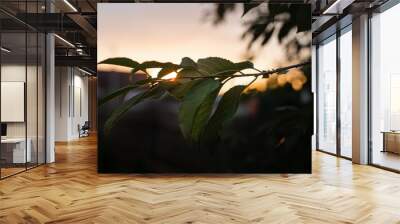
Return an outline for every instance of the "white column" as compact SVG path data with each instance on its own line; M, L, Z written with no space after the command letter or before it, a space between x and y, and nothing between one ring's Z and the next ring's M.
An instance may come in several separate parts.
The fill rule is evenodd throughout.
M47 34L46 39L46 61L47 65L46 70L46 102L46 144L47 145L46 152L46 163L51 163L55 161L55 147L54 143L55 127L55 54L55 50L54 34Z
M363 164L368 164L368 15L361 15L361 16L353 19L352 30L352 71L353 69L352 90L353 97L352 104L352 159L354 163Z
M50 163L55 162L55 146L54 142L55 130L55 43L54 34L50 33L46 35L46 163ZM51 13L49 12L54 12L54 6L51 1L46 1L46 12Z

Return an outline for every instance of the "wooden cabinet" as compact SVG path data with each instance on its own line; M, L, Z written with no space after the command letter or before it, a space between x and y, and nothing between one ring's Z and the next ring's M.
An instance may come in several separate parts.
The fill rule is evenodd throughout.
M383 152L390 152L400 154L400 132L382 132L383 134Z

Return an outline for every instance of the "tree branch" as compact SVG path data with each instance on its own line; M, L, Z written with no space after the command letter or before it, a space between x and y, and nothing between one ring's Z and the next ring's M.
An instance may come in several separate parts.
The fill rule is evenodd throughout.
M228 75L225 77L234 77L232 78L239 77L243 77L256 76L254 77L260 76L264 76L276 73L280 73L291 69L305 66L311 64L311 62L303 62L305 63L301 63L288 66L276 69L266 71L262 71L258 73L253 73L236 75ZM215 78L222 77L224 76L212 75L207 75L203 76L191 76L181 77L184 78L194 79L203 78Z

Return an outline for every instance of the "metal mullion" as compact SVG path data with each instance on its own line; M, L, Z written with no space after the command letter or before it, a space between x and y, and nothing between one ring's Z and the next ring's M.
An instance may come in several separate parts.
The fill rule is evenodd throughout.
M336 153L340 158L341 154L341 109L340 105L341 101L341 91L340 87L341 81L341 75L340 54L340 41L341 31L338 29L336 33Z
M27 164L27 149L28 145L27 140L27 126L28 122L27 115L27 84L28 78L27 80L28 66L28 27L26 24L25 29L25 86L24 90L25 90L24 96L25 94L24 107L25 107L24 110L25 130L25 170L27 170L28 169ZM25 22L27 19L27 1L25 1Z
M315 103L316 109L316 130L316 149L319 149L319 108L319 69L319 44L317 44L316 47L316 61L315 59L316 65L316 73L315 77L316 81L315 91L316 97L316 105Z
M44 137L43 135L44 141L44 160L43 164L46 164L47 162L47 144L48 146L47 137L47 124L48 126L47 117L47 83L48 76L47 59L48 61L47 55L47 51L48 45L47 47L48 41L48 32L44 32L44 79L42 82L44 81ZM45 13L48 13L48 0L45 0ZM43 73L42 76L43 78Z
M372 66L371 62L372 48L372 35L371 30L372 32L371 25L372 13L371 10L368 14L367 27L368 27L367 34L367 45L368 49L367 58L367 67L368 65L367 74L367 82L368 84L367 89L368 87L367 94L367 109L368 107L367 116L368 121L367 128L368 135L367 139L368 143L367 147L368 149L368 154L367 158L368 162L369 165L373 165L373 158L372 137L372 86L372 82L371 84L372 76Z
M40 33L36 32L36 55L37 59L36 64L36 120L36 151L36 166L38 166L39 162L39 68L39 34ZM36 13L39 13L39 9L38 4L39 6L39 1L37 0L36 3Z

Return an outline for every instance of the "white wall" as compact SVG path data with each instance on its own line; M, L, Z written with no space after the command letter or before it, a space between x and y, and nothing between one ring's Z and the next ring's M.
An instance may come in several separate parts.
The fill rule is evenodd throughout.
M81 72L78 69L70 67L56 67L56 76L55 107L55 128L56 126L55 137L55 141L67 141L79 138L78 125L83 125L88 119L88 78Z
M3 64L1 67L1 81L5 81L5 82L9 81L26 82L25 77L26 79L26 71L29 74L36 73L36 67L32 66L27 66L19 64ZM26 122L7 122L7 133L8 137L25 137L25 130ZM36 89L28 88L27 96L36 98ZM28 122L35 120L36 124L36 114L28 113ZM28 103L32 102L32 99L27 99ZM34 126L29 123L28 128ZM33 80L29 80L31 86ZM1 110L5 110L8 108L1 108ZM32 84L36 85L36 81ZM36 107L36 103L35 105L30 105ZM32 114L35 117L31 117ZM30 137L29 134L28 132L28 137ZM33 90L31 91L28 90Z
M32 153L32 161L35 162L38 157L40 163L44 163L45 138L44 140L45 133L44 126L45 126L44 109L45 90L44 89L44 76L41 66L31 65L25 66L25 64L12 63L10 64L2 64L1 69L1 82L24 82L26 86L26 98L23 104L22 108L18 108L2 107L1 110L13 113L14 112L9 110L23 110L17 112L26 114L26 119L21 122L6 122L7 126L7 138L24 138L26 135L29 140L30 146ZM24 90L20 90L20 94L24 94ZM7 95L2 95L2 98L7 97Z

